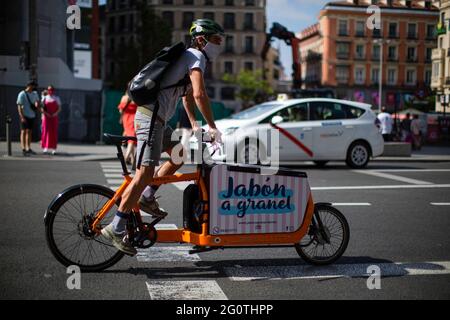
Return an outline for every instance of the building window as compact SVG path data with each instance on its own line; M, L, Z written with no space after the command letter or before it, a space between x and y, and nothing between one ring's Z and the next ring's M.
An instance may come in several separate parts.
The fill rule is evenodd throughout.
M347 27L347 21L345 20L339 20L338 33L339 36L347 36L348 34Z
M436 29L437 28L433 25L427 25L427 38L430 39L435 39L436 35L435 31Z
M231 74L235 73L233 71L233 62L231 61L225 61L224 64L224 73Z
M255 0L245 0L245 6L255 6Z
M406 83L409 85L415 85L416 83L416 70L414 69L408 69L406 72Z
M215 20L215 13L213 12L204 12L203 18L204 17L206 19Z
M234 0L225 0L225 6L234 6Z
M427 63L431 62L432 58L432 52L433 48L426 48L425 62L429 62Z
M407 61L411 62L415 62L416 60L416 48L414 47L408 47L407 52Z
M115 49L115 40L114 38L110 38L110 45L109 49L111 53L114 53Z
M350 44L348 43L337 42L336 44L337 46L336 55L337 53L337 58L346 59L348 59L349 55L350 48Z
M381 29L375 28L372 31L372 37L376 38L380 38L381 36Z
M165 22L171 27L173 28L174 26L174 12L172 11L165 11L163 12L162 13L162 17Z
M410 39L415 39L417 37L416 32L416 24L412 23L408 23L407 36Z
M364 84L365 80L365 68L363 67L356 67L355 70L355 83L358 84Z
M445 25L445 12L441 12L441 20L440 21L442 25Z
M190 45L192 40L192 36L189 34L185 34L184 38L184 42L186 45Z
M253 13L245 13L244 20L244 30L252 30L254 29L254 25L253 20L254 22L254 17Z
M431 70L427 69L426 71L425 69L425 83L426 85L430 85L431 84L431 80L432 74Z
M364 21L357 21L356 24L356 36L361 37L363 37L365 34L365 25L366 25Z
M192 0L184 0L184 5L193 5L194 3L194 1Z
M374 84L378 84L379 82L379 68L373 68L371 74L371 82Z
M111 33L115 33L115 17L110 17L109 20L109 32Z
M126 31L126 15L123 15L119 16L119 32L120 32Z
M225 41L225 45L224 52L227 53L233 53L234 51L234 40L233 36L226 36Z
M221 99L224 100L234 100L235 98L235 89L231 87L225 87L221 88Z
M127 6L127 1L125 0L119 0L119 9L125 9Z
M440 76L440 63L438 62L434 62L432 66L432 77L435 78L439 78Z
M375 59L380 59L380 45L376 44L374 44L372 48L373 49L372 52L372 58Z
M192 12L183 12L183 28L189 28L194 20L194 13Z
M397 23L393 22L389 23L389 37L394 38L398 37L397 36Z
M224 16L224 28L227 29L231 29L231 30L235 29L235 14L233 13L225 13Z
M357 44L355 48L356 58L359 59L364 59L365 54L364 50L365 48L364 44Z
M249 71L253 71L254 70L254 66L253 62L245 62L244 65L244 69Z
M134 15L132 14L130 15L129 16L129 27L128 29L132 32L134 32L135 29L134 24Z
M397 47L395 46L389 46L388 49L388 60L395 61L393 60L397 60Z
M205 0L205 1L204 5L207 6L213 6L214 5L213 0Z
M443 46L443 37L440 37L439 40L439 48L441 48L442 50Z
M215 88L210 86L207 86L206 89L207 94L210 99L214 99L215 97Z
M253 36L246 36L245 39L245 53L252 53L254 52L253 41Z
M392 85L396 84L397 78L397 70L395 69L390 68L387 72L387 80L388 84Z
M347 66L337 66L336 69L336 79L338 83L348 83L349 77L349 67Z
M173 0L163 0L163 2L161 2L165 5L168 5L173 4Z

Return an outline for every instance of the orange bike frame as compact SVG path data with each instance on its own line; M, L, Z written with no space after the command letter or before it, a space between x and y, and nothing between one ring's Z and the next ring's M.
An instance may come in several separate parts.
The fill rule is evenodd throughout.
M314 205L311 193L307 204L306 213L303 222L298 230L290 233L270 233L254 234L210 235L208 232L208 226L209 208L206 204L201 218L202 224L201 233L196 233L186 229L166 230L158 230L157 242L164 243L190 243L202 246L226 246L277 245L298 243L306 233L311 222L314 211ZM202 202L208 204L209 194L199 169L195 172L191 173L179 173L172 175L153 178L152 185L159 185L185 181L195 181L199 187ZM106 215L120 199L122 195L133 179L128 175L125 175L123 183L116 191L113 197L101 209L93 223L92 228L99 233L100 231L99 225L101 221ZM140 215L138 206L133 210L135 214Z

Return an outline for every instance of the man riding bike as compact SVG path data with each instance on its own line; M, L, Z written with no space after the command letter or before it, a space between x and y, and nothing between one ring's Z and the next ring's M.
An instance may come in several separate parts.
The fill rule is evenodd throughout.
M187 75L191 83L184 87L174 87L161 90L158 94L159 109L157 114L153 113L155 105L146 105L138 107L135 119L136 134L138 142L136 159L139 159L143 144L150 142L144 150L140 169L137 169L132 181L124 193L118 210L111 224L102 229L102 234L111 241L116 248L130 255L134 255L138 252L129 242L126 236L126 225L130 214L135 205L139 201L140 208L144 211L149 213L154 217L164 218L168 213L160 208L154 196L159 187L151 185L154 176L159 177L175 173L183 164L176 165L170 160L166 161L155 173L155 166L159 165L161 153L166 152L171 156L173 147L180 142L171 140L173 130L165 124L174 115L178 98L182 97L184 107L191 122L193 131L199 130L195 117L194 109L196 104L209 126L208 133L214 141L221 143L221 134L217 129L214 121L209 98L206 90L203 76L206 68L206 62L214 60L221 52L221 45L223 41L224 31L220 25L209 19L200 19L194 21L190 29L190 35L192 36L191 47L185 51L179 60L167 71L162 80L161 84L163 88L179 81ZM157 117L150 139L149 134L150 125L152 117Z

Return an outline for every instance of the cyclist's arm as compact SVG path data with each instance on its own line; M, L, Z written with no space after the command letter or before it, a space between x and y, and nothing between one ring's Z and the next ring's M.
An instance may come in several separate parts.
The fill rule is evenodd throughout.
M191 71L190 75L190 79L192 84L192 96L195 103L199 109L206 121L208 125L211 129L217 129L213 118L210 101L205 88L202 71L198 68L196 68Z
M193 130L195 131L199 129L196 121L195 114L195 101L192 94L192 90L189 90L186 94L182 99L184 107L190 122Z

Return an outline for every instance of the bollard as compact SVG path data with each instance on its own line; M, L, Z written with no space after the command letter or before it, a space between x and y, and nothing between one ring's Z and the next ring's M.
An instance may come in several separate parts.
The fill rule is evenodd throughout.
M12 120L10 116L8 114L6 117L6 134L7 150L7 154L8 156L12 156L11 139L11 130L10 132Z

